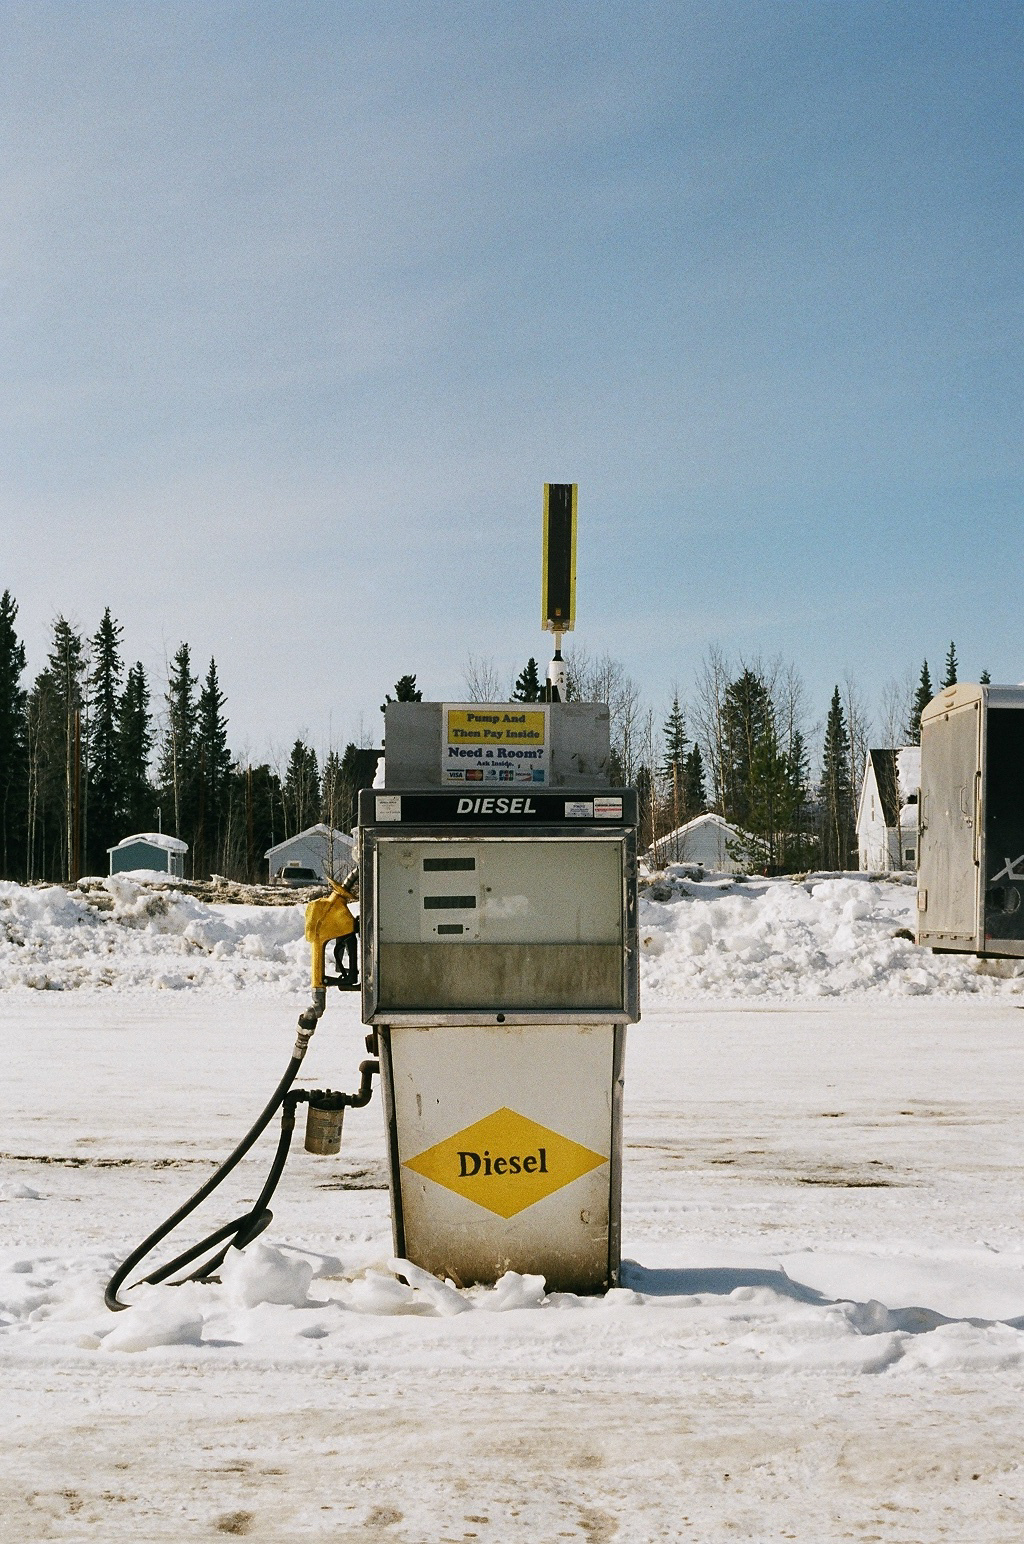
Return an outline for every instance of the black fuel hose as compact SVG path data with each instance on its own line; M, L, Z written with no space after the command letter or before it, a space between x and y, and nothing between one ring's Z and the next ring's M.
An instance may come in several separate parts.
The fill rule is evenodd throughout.
M159 1243L179 1226L223 1181L264 1132L278 1109L282 1109L281 1131L276 1154L259 1197L243 1215L225 1224L141 1280L146 1284L158 1284L220 1244L216 1254L184 1280L207 1281L222 1263L230 1247L243 1248L267 1228L273 1217L268 1205L283 1172L294 1128L296 1104L304 1100L328 1098L335 1107L363 1107L371 1100L373 1075L380 1070L377 1060L360 1062L360 1082L357 1094L290 1090L305 1053L301 1054L291 1059L285 1073L263 1111L234 1150L197 1191L138 1246L117 1269L105 1289L104 1302L111 1311L119 1311L131 1306L121 1301L117 1294L128 1275Z
M292 1057L284 1074L263 1111L228 1157L188 1200L137 1246L111 1277L104 1294L105 1305L113 1312L131 1306L119 1300L118 1291L131 1271L217 1188L257 1141L283 1104L303 1059L299 1054ZM150 1284L159 1283L176 1270L226 1239L241 1247L261 1233L273 1218L265 1206L283 1171L294 1124L294 1105L290 1121L283 1121L281 1138L270 1174L256 1203L244 1215L225 1225L143 1280ZM229 1241L216 1257L187 1279L202 1280L217 1268L231 1245Z

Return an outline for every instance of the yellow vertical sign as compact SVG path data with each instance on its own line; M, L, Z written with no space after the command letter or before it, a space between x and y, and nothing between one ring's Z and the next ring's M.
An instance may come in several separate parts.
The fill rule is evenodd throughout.
M575 619L577 504L578 484L544 484L542 599L542 627L557 634L573 630Z

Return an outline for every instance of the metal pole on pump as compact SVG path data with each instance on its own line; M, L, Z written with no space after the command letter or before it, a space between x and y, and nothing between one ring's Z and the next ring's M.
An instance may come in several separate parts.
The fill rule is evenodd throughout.
M545 701L564 701L566 697L567 675L561 652L562 635L574 629L575 613L577 506L578 485L546 483L544 487L543 512L542 628L554 634L554 655L548 667Z

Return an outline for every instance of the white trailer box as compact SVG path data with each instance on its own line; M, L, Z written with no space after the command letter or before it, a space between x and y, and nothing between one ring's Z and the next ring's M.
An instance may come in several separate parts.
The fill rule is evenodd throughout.
M936 950L962 951L995 956L1024 956L1024 687L988 686L958 683L936 696L922 713L917 941Z

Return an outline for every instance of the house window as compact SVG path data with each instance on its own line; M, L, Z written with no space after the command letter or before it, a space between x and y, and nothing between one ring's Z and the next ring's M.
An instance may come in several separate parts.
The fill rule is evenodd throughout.
M904 862L914 862L916 850L912 847L910 847L905 849Z

